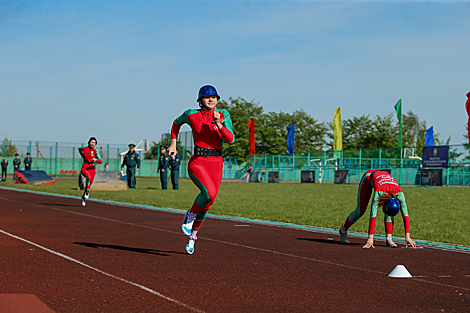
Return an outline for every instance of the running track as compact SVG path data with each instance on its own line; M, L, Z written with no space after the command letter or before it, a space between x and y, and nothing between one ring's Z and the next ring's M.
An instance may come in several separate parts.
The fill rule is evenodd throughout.
M78 198L56 196L0 189L0 295L16 294L33 295L55 312L340 312L470 312L470 255L469 251L448 250L422 245L418 249L386 248L381 241L376 241L376 249L362 250L365 238L351 237L352 245L340 245L337 232L291 228L253 222L208 218L201 229L194 255L187 255L184 250L185 237L179 230L184 213L91 201L83 209ZM391 278L387 276L397 264L403 264L414 278Z

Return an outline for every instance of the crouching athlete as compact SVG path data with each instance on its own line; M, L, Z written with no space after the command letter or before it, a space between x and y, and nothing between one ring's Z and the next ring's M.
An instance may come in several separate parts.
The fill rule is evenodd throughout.
M231 145L236 140L233 132L232 121L229 112L224 109L220 110L216 109L217 102L220 98L216 90L213 86L207 85L200 88L197 100L201 109L188 109L180 116L175 119L172 126L171 135L171 141L169 149L169 155L176 154L176 143L181 125L187 123L191 127L193 135L195 147L193 156L190 159L188 165L189 176L193 182L200 190L192 206L185 215L182 226L182 231L187 237L186 247L185 248L188 254L194 253L194 247L198 232L202 224L209 209L214 202L218 193L222 179L223 163L221 152L223 140Z
M400 187L389 173L385 171L371 169L364 174L360 181L357 199L357 208L349 214L344 224L339 231L340 237L342 243L349 243L347 231L365 212L373 190L375 190L373 196L370 215L369 226L369 236L367 242L362 248L374 248L374 236L378 207L382 207L385 217L384 219L386 232L386 246L391 247L397 247L392 238L394 217L400 210L403 217L405 230L406 248L409 245L416 249L416 243L411 239L410 232L410 221L404 195Z
M88 142L88 146L82 147L78 149L80 154L83 159L83 162L81 170L80 175L82 175L82 181L86 181L86 185L83 196L81 198L82 202L82 206L86 206L86 201L89 196L89 190L94 180L96 172L95 169L95 163L102 163L101 157L99 153L95 148L97 141L95 137L91 137Z

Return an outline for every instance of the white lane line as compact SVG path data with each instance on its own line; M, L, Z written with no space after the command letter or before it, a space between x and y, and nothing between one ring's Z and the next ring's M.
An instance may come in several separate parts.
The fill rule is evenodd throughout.
M177 300L173 299L158 292L142 285L133 282L114 275L108 273L93 267L66 255L57 252L25 239L12 234L7 232L0 229L0 232L6 235L31 245L65 259L73 262L102 274L123 282L132 285L150 293L158 296L164 299L172 302L176 304L187 308L195 312L205 312L198 309L189 306Z
M248 249L256 250L279 255L290 257L321 263L347 268L384 275L389 275L385 272L376 271L344 264L323 260L316 259L282 252L261 248L244 245L210 238L198 236L202 239L214 242L221 243L225 245L229 245L241 247ZM67 210L46 206L35 204L29 204L31 205L45 208L89 217L118 223L128 225L139 227L152 229L176 234L181 234L180 232L144 225L121 221L113 219ZM470 291L470 288L439 283L437 282L429 281L412 277L411 279L429 284L433 284ZM4 199L13 202L18 202L10 199Z

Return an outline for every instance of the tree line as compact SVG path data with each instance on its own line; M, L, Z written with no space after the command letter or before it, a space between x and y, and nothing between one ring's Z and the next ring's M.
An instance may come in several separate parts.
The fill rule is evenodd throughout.
M223 148L223 156L235 157L240 161L245 161L249 159L249 136L248 123L251 119L255 119L255 138L256 154L265 154L274 155L287 153L286 139L287 135L287 129L295 120L295 154L333 150L333 122L320 122L303 110L295 110L292 114L283 112L266 112L260 104L254 101L248 101L240 97L235 99L230 97L228 101L220 100L216 108L227 109L230 113L233 123L233 128L236 138L235 143L231 145L225 144ZM366 114L342 120L343 150L374 149L383 148L398 148L398 142L399 126L395 111L385 115L372 117ZM417 115L409 109L402 117L402 147L421 147L425 146L426 121L421 121ZM158 154L158 146L162 143L162 139L158 142L152 142L152 150L143 155L147 159L157 158ZM440 133L434 133L434 145L450 144L450 137L444 142L439 137ZM169 132L162 137L169 137Z

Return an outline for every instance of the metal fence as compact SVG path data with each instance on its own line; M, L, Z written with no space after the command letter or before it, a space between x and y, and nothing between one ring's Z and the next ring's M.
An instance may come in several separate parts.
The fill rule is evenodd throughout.
M302 171L315 171L315 183L333 183L336 170L348 170L347 183L355 184L359 182L364 172L370 169L388 169L400 185L421 185L421 166L420 153L423 149L419 148L372 149L312 152L305 155L292 154L288 155L255 155L247 162L238 162L236 158L224 157L224 165L223 180L234 181L241 181L246 179L247 168L252 167L252 173L258 174L261 182L267 182L270 173L277 173L279 182L301 182ZM48 141L16 141L8 142L4 140L0 148L0 154L5 155L10 164L8 171L13 172L14 151L18 153L23 165L26 153L30 153L33 159L32 170L43 170L50 175L54 176L65 175L77 175L82 165L82 160L77 149L87 143L54 142ZM449 167L443 169L442 179L445 186L470 186L470 153L467 145L451 145L449 153ZM106 163L110 170L120 170L122 153L128 150L127 144L100 144L96 147L103 159L103 165L97 165L97 170L103 170ZM180 132L178 143L181 157L180 177L188 179L187 164L194 148L192 132ZM139 151L141 158L141 166L137 177L158 177L158 160L143 160L143 151Z

